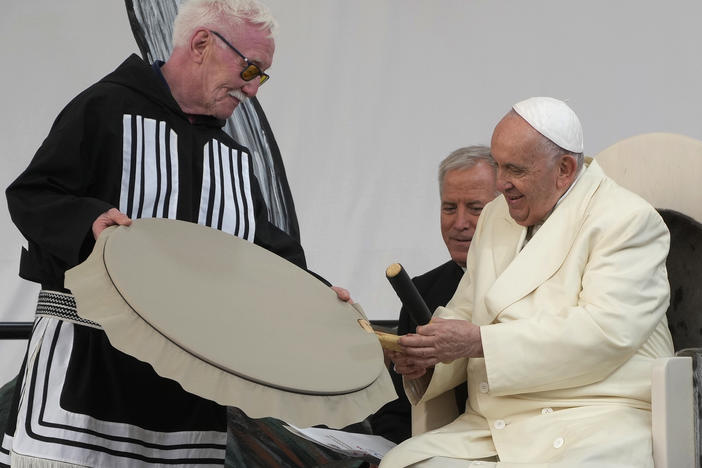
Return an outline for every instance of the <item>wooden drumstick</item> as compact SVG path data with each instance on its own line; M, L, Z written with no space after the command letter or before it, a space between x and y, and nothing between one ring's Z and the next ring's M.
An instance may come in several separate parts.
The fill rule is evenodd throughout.
M431 320L432 315L423 299L414 285L406 271L400 263L395 263L386 268L386 276L399 298L411 317L417 325L425 325Z
M431 321L432 315L423 299L401 264L396 263L389 266L386 270L386 276L412 319L419 325L425 325ZM384 348L402 351L398 344L399 337L394 338L392 342L387 339L390 337L379 337ZM441 361L445 364L452 362L450 361Z

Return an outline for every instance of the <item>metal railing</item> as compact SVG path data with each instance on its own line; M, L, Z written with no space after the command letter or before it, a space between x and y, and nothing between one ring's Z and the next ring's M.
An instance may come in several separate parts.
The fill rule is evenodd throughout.
M28 339L31 333L33 322L0 322L0 340L11 340ZM371 324L377 326L387 328L393 328L397 327L397 320L370 320Z
M0 340L7 340L28 339L31 333L33 322L0 322Z

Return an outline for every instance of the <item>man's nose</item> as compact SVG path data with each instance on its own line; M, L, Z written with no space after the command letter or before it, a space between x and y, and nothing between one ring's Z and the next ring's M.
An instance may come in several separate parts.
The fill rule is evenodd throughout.
M498 171L496 179L496 187L499 192L503 193L513 187L513 185L509 179L509 178L505 177L501 171Z
M473 216L471 216L466 207L459 207L457 210L457 215L454 224L454 228L460 230L470 229L474 227Z
M254 97L257 93L260 86L260 82L257 76L255 78L247 82L242 86L241 90L246 96L250 97Z

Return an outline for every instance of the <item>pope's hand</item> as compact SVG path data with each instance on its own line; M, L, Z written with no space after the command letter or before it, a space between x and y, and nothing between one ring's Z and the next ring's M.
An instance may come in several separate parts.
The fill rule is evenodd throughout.
M459 320L434 318L429 324L417 327L416 333L406 335L400 338L399 342L408 358L412 359L411 364L415 367L429 368L440 362L450 362L461 357L483 357L483 352L480 331L480 327L466 320Z
M388 350L386 356L390 358L393 363L393 367L396 372L406 378L411 379L415 379L424 375L431 367L426 367L422 364L423 360L419 360L402 352Z

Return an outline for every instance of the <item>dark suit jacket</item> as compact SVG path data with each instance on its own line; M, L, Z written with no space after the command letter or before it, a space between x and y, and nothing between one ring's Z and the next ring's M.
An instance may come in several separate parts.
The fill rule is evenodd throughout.
M369 418L374 434L380 435L396 443L403 441L411 436L411 406L404 392L401 376L392 369L389 370L399 398L386 404L376 413ZM412 279L420 294L423 298L430 311L434 311L437 307L446 305L453 295L464 272L458 264L451 260L444 264L424 274ZM400 312L398 324L398 335L416 332L416 325L403 306ZM464 407L467 393L463 384L462 390L457 390L457 400L460 406Z

